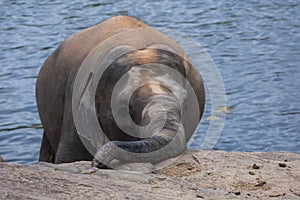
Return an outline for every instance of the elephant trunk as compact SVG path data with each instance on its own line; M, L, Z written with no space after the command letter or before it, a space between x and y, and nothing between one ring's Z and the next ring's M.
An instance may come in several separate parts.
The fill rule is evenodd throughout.
M152 88L163 87L156 85L147 85L137 90L133 96L129 106L132 119L141 127L138 133L142 139L138 141L113 141L109 142L100 148L95 155L93 163L97 166L100 163L107 165L114 159L118 160L122 163L127 162L146 162L154 164L162 161L166 159L176 157L186 149L186 140L181 118L181 107L176 97L169 91L165 88L160 88L160 90L155 90ZM147 90L147 95L144 94L145 90ZM159 91L159 93L155 93L155 91Z

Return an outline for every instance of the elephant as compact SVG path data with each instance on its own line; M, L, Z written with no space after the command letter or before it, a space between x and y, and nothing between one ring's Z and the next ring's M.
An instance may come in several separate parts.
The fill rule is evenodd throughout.
M127 16L115 16L101 23L75 33L65 39L53 53L46 59L39 72L36 85L36 97L39 114L44 131L40 151L39 161L55 163L63 163L86 160L91 161L93 166L101 168L107 168L109 163L114 159L124 162L143 162L158 163L169 158L176 157L186 150L188 141L197 127L203 113L205 101L205 92L202 78L195 66L191 63L181 47L173 40L135 17ZM88 61L101 63L108 54L114 55L118 54L105 69L100 78L93 74L92 79L99 78L98 82L95 88L94 101L95 116L106 137L92 152L85 146L86 141L79 135L74 116L73 93L78 73L86 66ZM116 102L116 108L120 110L120 102L124 102L124 95L130 96L123 112L127 113L135 124L144 130L143 134L137 133L142 129L132 130L133 134L121 128L114 117L112 100ZM172 80L172 76L157 67L162 65L174 70L178 80ZM112 98L117 82L125 77L124 81L120 86L120 91ZM134 83L142 83L136 88L131 88ZM91 54L97 52L97 57L91 58ZM158 151L169 145L162 153ZM187 89L186 85L190 86L192 93ZM176 142L169 146L176 137ZM132 123L127 126L130 131ZM150 154L157 151L157 154Z

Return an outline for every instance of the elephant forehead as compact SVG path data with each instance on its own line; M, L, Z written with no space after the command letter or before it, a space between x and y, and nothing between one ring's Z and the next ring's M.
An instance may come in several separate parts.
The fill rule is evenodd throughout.
M127 56L122 59L130 60L134 60L138 63L147 63L151 62L155 63L159 61L159 57L158 53L155 49L149 48L144 48L146 49L142 49L135 51L133 52L135 53L130 53L126 55Z

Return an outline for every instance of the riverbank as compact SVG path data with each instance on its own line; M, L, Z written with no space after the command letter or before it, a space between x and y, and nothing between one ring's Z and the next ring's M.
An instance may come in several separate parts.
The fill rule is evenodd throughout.
M113 199L290 199L300 199L300 154L281 152L255 153L235 152L213 151L187 151L171 164L166 167L150 172L145 173L141 172L132 172L121 170L100 170L91 167L90 162L80 162L56 165L45 163L41 163L26 165L20 165L13 163L0 163L0 199Z

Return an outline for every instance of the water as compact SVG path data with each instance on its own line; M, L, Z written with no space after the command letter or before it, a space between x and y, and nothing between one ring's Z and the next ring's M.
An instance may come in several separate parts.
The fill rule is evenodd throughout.
M42 63L58 46L69 35L77 31L98 23L114 15L122 14L133 15L153 26L169 28L182 32L203 45L212 57L221 73L224 81L227 97L227 104L231 109L226 118L224 128L215 149L231 151L276 151L281 150L300 153L300 89L300 2L275 0L267 1L215 1L209 0L204 2L192 1L136 1L132 0L108 1L74 1L66 2L61 0L53 1L23 1L1 0L0 5L0 113L0 155L7 161L13 161L23 163L37 161L42 134L42 130L36 106L35 95L35 87L36 77ZM210 102L208 101L203 119L193 139L190 143L190 148L199 148L209 121L205 119L210 115Z

